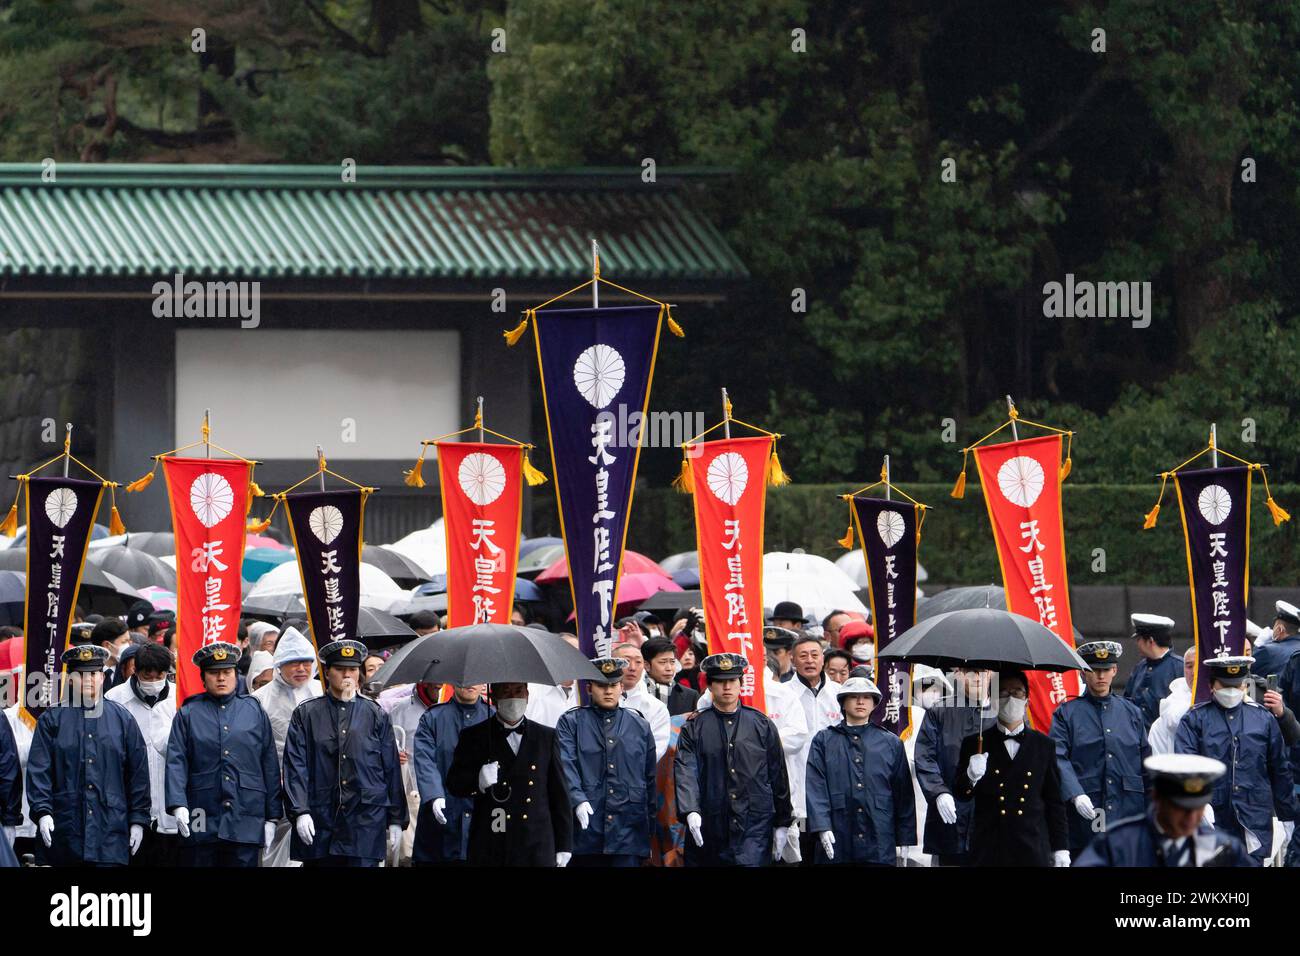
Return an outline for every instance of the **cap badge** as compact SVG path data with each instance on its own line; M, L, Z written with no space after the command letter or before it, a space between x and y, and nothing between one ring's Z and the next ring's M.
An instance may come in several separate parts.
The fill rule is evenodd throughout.
M719 663L719 669L724 671L732 669L734 665L729 657L723 657Z
M616 669L616 665L611 661L606 661L601 666L601 671L606 674L613 673Z
M78 660L87 661L93 659L93 649L89 646L81 649L78 654Z
M1184 791L1191 794L1200 794L1205 788L1205 780L1200 777L1191 777L1184 780Z
M212 655L213 659L217 661L224 661L227 657L227 651L223 648L217 648Z
M340 649L340 655L343 657L351 657L355 655L355 648L346 645Z
M1099 659L1104 659L1108 658L1109 654L1109 650L1103 647L1096 650L1095 653L1095 657Z

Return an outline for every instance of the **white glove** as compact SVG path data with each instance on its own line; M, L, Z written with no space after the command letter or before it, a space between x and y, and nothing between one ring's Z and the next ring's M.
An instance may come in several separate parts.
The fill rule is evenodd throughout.
M896 847L896 862L899 867L906 867L909 854L911 849L911 845L905 845Z
M1092 820L1097 816L1097 812L1087 794L1082 794L1074 799L1074 807L1081 817L1087 820Z
M143 838L143 826L138 824L132 824L129 829L129 849L130 855L134 856L140 848Z
M1282 825L1284 829L1285 838L1285 842L1289 844L1291 842L1295 828L1295 821L1282 821ZM11 828L6 828L7 832L11 831Z
M1054 867L1069 867L1071 864L1071 857L1068 850L1062 850L1053 852L1053 863Z
M1215 827L1215 817L1212 805L1206 804L1204 808L1203 821L1212 827Z
M183 838L189 838L191 834L190 821L190 813L188 807L177 807L174 814L177 824L179 835Z
M301 841L307 846L311 846L314 840L315 831L314 822L309 813L304 813L297 818L295 825L296 831Z
M389 851L395 850L401 838L403 829L400 825L392 824L387 827L388 837L388 847Z
M48 815L44 815L38 819L38 827L41 838L45 846L49 848L52 842L52 835L55 828L52 816Z
M969 759L967 775L972 785L977 784L985 774L987 769L988 753L978 753L972 755Z
M445 812L446 802L445 798L435 798L431 803L431 808L433 816L438 823L445 826L447 823L447 818Z
M575 814L581 829L585 831L588 827L591 816L593 812L593 809L589 802L582 802L575 810Z
M499 770L499 762L494 761L483 765L480 770L478 778L479 789L482 793L487 791L498 782Z
M790 827L775 827L774 832L773 853L774 857L779 857L784 849L789 838L790 831Z
M561 868L566 867L570 861L572 854L568 852L561 851L556 853L556 866Z
M273 842L276 830L276 824L271 821L264 821L264 848L269 850Z
M687 817L687 824L691 835L697 847L703 847L702 824L702 816L697 812L690 812Z
M950 825L955 824L957 816L954 797L949 793L943 793L936 800L936 808L943 823Z
M16 838L16 828L11 826L3 826L4 837L11 847L12 847Z
M821 833L819 838L823 850L828 860L834 861L834 848L835 840L833 832L828 830Z

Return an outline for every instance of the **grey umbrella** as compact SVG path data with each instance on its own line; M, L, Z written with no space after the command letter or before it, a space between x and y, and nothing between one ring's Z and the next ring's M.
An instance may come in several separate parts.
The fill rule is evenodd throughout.
M998 586L990 585L949 588L921 600L917 607L917 617L918 623L940 614L962 609L992 608L1002 610L1006 610L1005 589ZM1072 628L1076 645L1083 643L1083 635L1076 628ZM862 591L862 596L866 601L866 591Z
M305 616L305 605L301 594L276 594L259 596L256 600L243 603L242 612L244 616L276 618L284 619L291 616Z
M409 643L381 667L373 680L382 686L423 681L467 686L482 683L525 682L555 685L570 679L601 679L601 675L583 654L559 636L539 629L512 625L480 624L441 631Z
M395 581L407 588L431 580L431 576L415 562L399 552L383 547L365 544L362 549L361 561L379 568Z
M80 583L80 594L88 598L101 596L128 599L133 602L141 599L139 592L128 583L117 576L108 573L92 562L86 562L83 568ZM26 573L28 550L24 547L0 551L0 570L8 570ZM115 608L123 603L121 599L111 603ZM119 614L125 607L110 612ZM102 610L93 606L92 610Z
M158 557L170 556L175 554L175 538L173 532L140 532L126 534L120 546L130 549L143 551L148 554Z
M92 563L124 580L134 588L141 588L153 586L176 592L176 572L156 557L141 550L113 547L89 551L88 563Z
M924 620L902 634L877 656L882 659L898 659L942 668L965 667L996 669L1005 665L1033 670L1062 671L1091 669L1069 646L1047 627L1027 617L994 608L972 608L942 613Z

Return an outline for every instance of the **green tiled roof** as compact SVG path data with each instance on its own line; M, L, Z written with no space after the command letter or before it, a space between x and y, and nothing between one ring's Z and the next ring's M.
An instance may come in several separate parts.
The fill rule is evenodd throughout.
M590 275L590 238L600 241L603 269L616 279L736 280L748 273L714 226L695 210L681 187L722 174L714 169L661 170L656 184L642 184L637 171L600 169L532 171L469 167L358 167L356 183L342 183L339 166L270 166L58 164L56 182L43 182L39 164L0 164L0 275L62 277L190 276L447 280L579 278Z

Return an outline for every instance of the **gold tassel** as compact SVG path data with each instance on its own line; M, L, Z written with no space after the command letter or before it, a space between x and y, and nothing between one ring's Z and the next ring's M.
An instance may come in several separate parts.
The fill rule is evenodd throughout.
M0 525L0 534L9 537L15 537L17 532L18 520L18 507L16 502L11 508L3 522Z
M522 470L523 476L529 486L534 486L547 482L547 476L534 466L532 464L526 448L523 453L522 462Z
M529 319L532 315L531 311L526 312L522 321L514 328L503 333L507 346L514 346L522 337L526 331Z
M271 523L271 519L268 515L268 517L259 521L252 521L247 524L246 529L246 533L258 534L262 533L269 529Z
M681 494L694 494L694 487L693 475L689 460L684 457L679 474L672 482L672 486Z
M774 487L788 485L791 481L791 479L782 467L776 450L774 445L769 461L768 478L768 484Z
M425 482L422 476L422 468L424 461L424 449L422 449L420 456L412 469L408 470L404 472L404 481L406 485L417 488L421 488L425 487Z
M1143 530L1153 528L1156 524L1161 505L1158 502L1145 516Z
M129 493L140 492L149 486L154 479L157 468L157 464L155 464L154 469L145 475L131 482L125 487L125 491Z
M854 528L851 521L844 536L836 541L845 549L849 550L853 549L854 543Z
M1290 520L1291 516L1286 510L1276 503L1270 494L1266 500L1266 504L1272 516L1275 525L1279 525L1284 522Z
M249 485L249 491L252 496L259 497L264 497L265 494L262 488L254 481L250 480Z
M677 337L684 337L684 331L680 325L676 322L671 313L670 307L667 311L667 326L670 332Z
M1060 469L1060 480L1063 481L1068 477L1072 469L1072 460L1068 455Z
M122 535L126 533L126 529L122 520L117 506L114 504L111 509L111 519L109 525L109 534L114 536L118 535Z
M951 492L950 496L955 499L960 499L964 498L966 483L966 470L964 466L959 475Z

